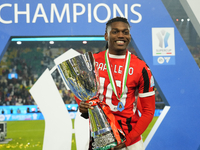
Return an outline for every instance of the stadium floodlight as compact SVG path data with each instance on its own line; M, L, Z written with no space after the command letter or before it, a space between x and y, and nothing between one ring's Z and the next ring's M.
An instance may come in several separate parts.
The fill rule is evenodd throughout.
M23 43L20 41L15 42L19 45L21 45Z
M54 44L54 41L51 41L48 43L53 44Z
M87 41L84 41L81 43L86 44L87 44Z

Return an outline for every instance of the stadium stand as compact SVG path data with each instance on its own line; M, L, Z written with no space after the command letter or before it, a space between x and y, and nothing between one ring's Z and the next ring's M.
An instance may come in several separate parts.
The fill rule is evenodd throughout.
M47 67L50 69L55 65L53 59L57 57L69 49L65 47L35 47L37 46L27 47L29 46L19 48L11 44L5 54L0 63L0 106L19 105L37 105L32 97L28 91ZM59 75L58 71L52 72L52 76L63 100L64 104L73 104L77 102L74 99L73 93L67 90ZM200 67L200 45L195 46L188 46L198 66ZM85 53L87 48L94 53L105 49L100 47L78 46L74 44L76 50L81 53ZM163 109L165 105L160 96L158 91L156 89L156 109ZM9 78L7 74L16 73L18 77L13 77ZM136 53L130 45L129 50L136 55Z

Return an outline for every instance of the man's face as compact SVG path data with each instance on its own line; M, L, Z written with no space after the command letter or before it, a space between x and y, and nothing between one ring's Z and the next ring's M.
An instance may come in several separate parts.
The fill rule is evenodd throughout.
M131 38L130 32L130 28L127 23L122 22L118 21L120 22L114 22L108 27L107 32L106 34L105 32L105 40L108 41L108 45L109 51L111 54L125 54L127 47L130 42Z

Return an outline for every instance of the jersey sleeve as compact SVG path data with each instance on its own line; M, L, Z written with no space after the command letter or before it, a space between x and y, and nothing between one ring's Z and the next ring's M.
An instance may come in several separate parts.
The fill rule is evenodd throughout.
M139 86L138 93L139 99L138 97L139 102L138 104L138 108L142 114L133 128L126 136L126 143L125 141L126 146L128 146L135 142L142 134L146 129L152 120L154 116L155 108L155 93L154 88L155 84L154 83L154 79L152 74L148 66L146 65L144 65L144 67L142 69L141 75L139 79Z
M152 120L154 115L155 109L155 95L151 95L153 96L143 97L145 98L140 98L141 107L142 115L139 119L134 127L131 131L131 132L126 135L126 140L125 145L128 146L132 144L133 142L137 140L146 129Z
M146 97L151 96L155 94L154 87L155 85L153 76L148 66L147 65L143 67L141 75L139 81L139 97Z

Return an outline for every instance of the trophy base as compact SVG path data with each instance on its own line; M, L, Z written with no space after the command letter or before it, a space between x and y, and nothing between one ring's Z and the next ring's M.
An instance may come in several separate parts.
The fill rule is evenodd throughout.
M110 144L103 147L98 148L94 148L94 150L107 150L112 148L113 147L117 146L117 140L116 142L110 143ZM123 143L123 140L122 141Z
M112 148L113 147L117 146L117 142L113 142L115 143L112 143L108 145L107 145L104 147L98 148L94 148L94 150L107 150Z
M92 144L94 150L107 150L112 148L113 147L117 146L117 142L111 132L106 134L105 134L98 137L94 138L94 142ZM123 142L122 138L121 141Z

